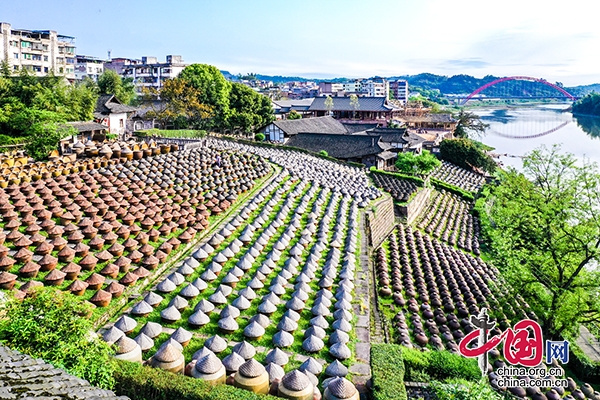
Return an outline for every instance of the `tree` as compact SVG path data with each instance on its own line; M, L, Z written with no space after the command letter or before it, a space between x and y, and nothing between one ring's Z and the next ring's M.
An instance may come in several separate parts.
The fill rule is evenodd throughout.
M214 112L213 116L207 123L212 127L220 128L225 127L229 114L229 95L231 88L231 83L227 81L220 71L214 66L203 64L193 64L186 67L180 74L178 78L185 82L186 86L196 89L198 96L198 102L212 108Z
M132 78L123 78L114 71L108 69L103 72L98 79L99 92L103 94L112 94L116 96L118 100L125 104L131 104L136 97L135 87Z
M427 174L442 164L433 154L424 149L420 155L416 155L412 152L399 153L396 162L397 169L401 172L412 175L422 175Z
M573 338L578 336L579 325L592 322L600 322L600 275L598 267L600 260L600 174L597 165L586 162L580 167L572 154L562 154L556 145L550 149L543 147L532 152L523 159L523 173L511 169L500 174L499 182L491 188L491 193L485 202L478 205L493 264L499 268L516 293L521 293L539 318L545 332L555 339L562 337Z
M37 161L47 160L52 150L57 149L59 141L68 136L78 134L78 131L72 127L51 122L43 122L32 125L26 132L28 136L28 141L25 147L28 154Z
M440 147L440 157L444 160L448 161L461 167L466 169L479 168L490 173L494 172L497 166L495 162L475 141L465 138L461 138L457 139L446 139L441 142Z
M206 121L214 116L214 108L200 102L201 95L201 91L194 87L187 85L185 81L176 78L166 80L160 90L152 89L144 89L143 96L151 106L151 110L146 113L149 118L156 119L164 125L173 124L178 128L195 128L200 129L204 128ZM158 103L152 100L159 97L162 101Z
M241 130L245 132L250 132L262 126L266 125L274 120L273 108L270 99L262 95L245 85L235 82L231 84L231 89L229 95L229 107L230 111L227 121L227 126L233 130Z
M454 136L460 138L468 138L470 133L476 136L484 136L486 129L490 126L482 121L479 116L471 112L466 111L462 108L454 117L458 122L454 132Z
M352 94L349 96L350 100L350 105L353 109L353 118L356 118L356 112L360 107L360 103L357 95L356 94Z
M288 120L292 120L301 119L302 117L302 115L295 110L292 109L288 114L287 118Z
M332 97L328 95L327 96L324 102L324 105L327 111L327 115L331 115L334 107L334 102Z
M93 334L93 324L85 316L92 312L89 304L71 294L50 287L34 288L22 302L12 297L0 305L0 343L6 346L36 358L40 358L81 378L89 381L93 385L109 388L114 384L112 364L110 362L110 347Z

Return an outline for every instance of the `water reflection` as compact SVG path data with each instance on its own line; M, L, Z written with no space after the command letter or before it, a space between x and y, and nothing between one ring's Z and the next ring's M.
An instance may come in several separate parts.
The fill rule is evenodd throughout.
M579 127L591 137L596 139L600 139L600 117L596 117L580 116L574 115L574 119Z

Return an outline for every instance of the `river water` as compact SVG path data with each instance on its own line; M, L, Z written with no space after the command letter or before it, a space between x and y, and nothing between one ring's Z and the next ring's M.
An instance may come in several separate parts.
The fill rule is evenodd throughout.
M503 165L520 168L522 164L521 157L542 145L550 147L554 144L561 144L562 151L572 153L580 159L586 158L600 164L600 118L574 116L569 112L563 111L571 105L566 103L563 104L548 104L544 105L496 108L480 108L469 110L480 116L485 123L490 124L485 134L480 140L484 143L495 148L494 153L501 154L500 160Z

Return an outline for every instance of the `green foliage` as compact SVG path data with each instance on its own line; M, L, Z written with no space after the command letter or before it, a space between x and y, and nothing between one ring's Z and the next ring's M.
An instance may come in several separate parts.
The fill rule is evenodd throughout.
M202 380L189 377L125 361L115 360L115 375L116 384L114 390L118 395L127 396L134 400L169 400L173 399L184 400L227 400L231 399L242 400L274 400L279 398L273 396L256 394L252 392L226 385L213 386Z
M458 122L454 132L454 135L459 138L469 138L470 134L474 135L479 137L484 135L486 130L490 126L484 123L479 116L474 113L463 110L465 109L460 109L458 113L454 117Z
M600 116L600 93L593 92L578 100L573 104L572 108L574 114L582 114L587 115Z
M287 117L288 120L294 120L301 119L302 117L302 115L295 110L292 109L288 114Z
M442 164L433 154L424 149L420 155L416 155L412 152L407 152L399 153L396 162L396 166L400 172L411 175L422 175L427 174Z
M32 291L30 295L21 301L12 298L0 307L0 343L6 346L36 358L40 358L81 378L89 381L93 385L109 388L113 385L113 367L109 362L111 350L108 345L92 334L92 322L83 316L91 313L90 305L75 296L50 287L41 287Z
M229 103L230 113L227 121L229 128L235 130L240 129L246 132L249 132L260 127L268 124L274 120L273 109L269 98L257 92L245 85L235 82L231 84L231 89L229 95Z
M263 133L257 133L255 136L255 140L258 141L263 141L267 138L266 137Z
M404 384L404 379L405 369L403 359L403 349L400 345L392 344L385 344L373 343L371 346L371 363L373 388L372 393L374 400L403 400L407 398L406 390Z
M52 150L57 149L59 141L64 138L71 135L75 135L79 132L74 128L69 126L61 125L54 123L36 123L29 128L26 133L27 133L29 139L25 147L28 154L37 161L46 160Z
M571 342L569 348L570 353L569 356L569 368L579 379L592 384L596 384L600 383L600 363L592 361L580 348L576 343Z
M433 382L430 386L435 393L438 400L500 400L503 398L496 392L483 380L476 382L471 382L461 379L447 381L447 383Z
M600 272L597 266L600 259L600 222L598 218L600 191L600 173L596 164L585 163L580 167L572 154L561 154L559 145L548 149L543 147L528 154L523 161L523 174L513 169L500 173L498 183L490 188L491 192L486 203L478 206L482 221L483 232L489 244L492 262L499 267L511 286L524 297L540 319L545 332L553 338L578 336L578 328L581 323L600 321L600 295L596 289L600 283Z
M318 153L320 155L328 157L326 156L328 156L328 152L324 150L320 150Z
M473 193L472 193L454 185L452 185L438 179L432 177L430 180L431 184L438 189L445 190L460 196L466 200L473 201L474 197Z
M105 94L112 94L116 96L118 100L125 104L131 104L136 98L135 86L132 78L123 78L114 71L107 69L98 77L98 81L97 83L100 93Z
M188 66L182 71L178 77L184 84L197 90L198 103L208 106L214 110L214 117L207 122L207 127L220 127L224 126L228 119L230 111L229 106L229 96L231 89L231 83L227 81L220 71L214 66L203 64L193 64Z
M151 129L139 131L134 132L135 135L139 137L158 136L168 138L203 138L207 136L207 130L191 130L187 129L179 130L163 130L155 128L151 128Z
M493 159L475 144L475 142L467 138L461 138L457 139L446 139L441 142L440 147L440 156L441 158L461 167L467 169L474 167L483 169L483 170L491 173L495 171L497 166Z
M423 179L410 175L401 174L401 173L385 171L378 170L373 165L370 169L370 172L373 173L384 175L388 175L397 178L408 180L415 183L416 185L420 187L424 187L425 183Z
M422 352L415 349L403 348L402 353L406 370L406 381L427 382L436 380L440 381L444 381L448 379L464 379L475 382L481 378L481 372L475 359L470 359L445 351L434 351Z
M114 140L118 138L118 134L106 134L106 139L109 140Z

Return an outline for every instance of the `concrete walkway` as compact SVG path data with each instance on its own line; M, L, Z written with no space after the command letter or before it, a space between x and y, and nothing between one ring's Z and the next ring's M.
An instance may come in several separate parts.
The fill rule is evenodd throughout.
M580 327L580 335L576 342L577 346L579 346L586 355L594 362L600 362L600 343L596 337L585 327L582 324Z

